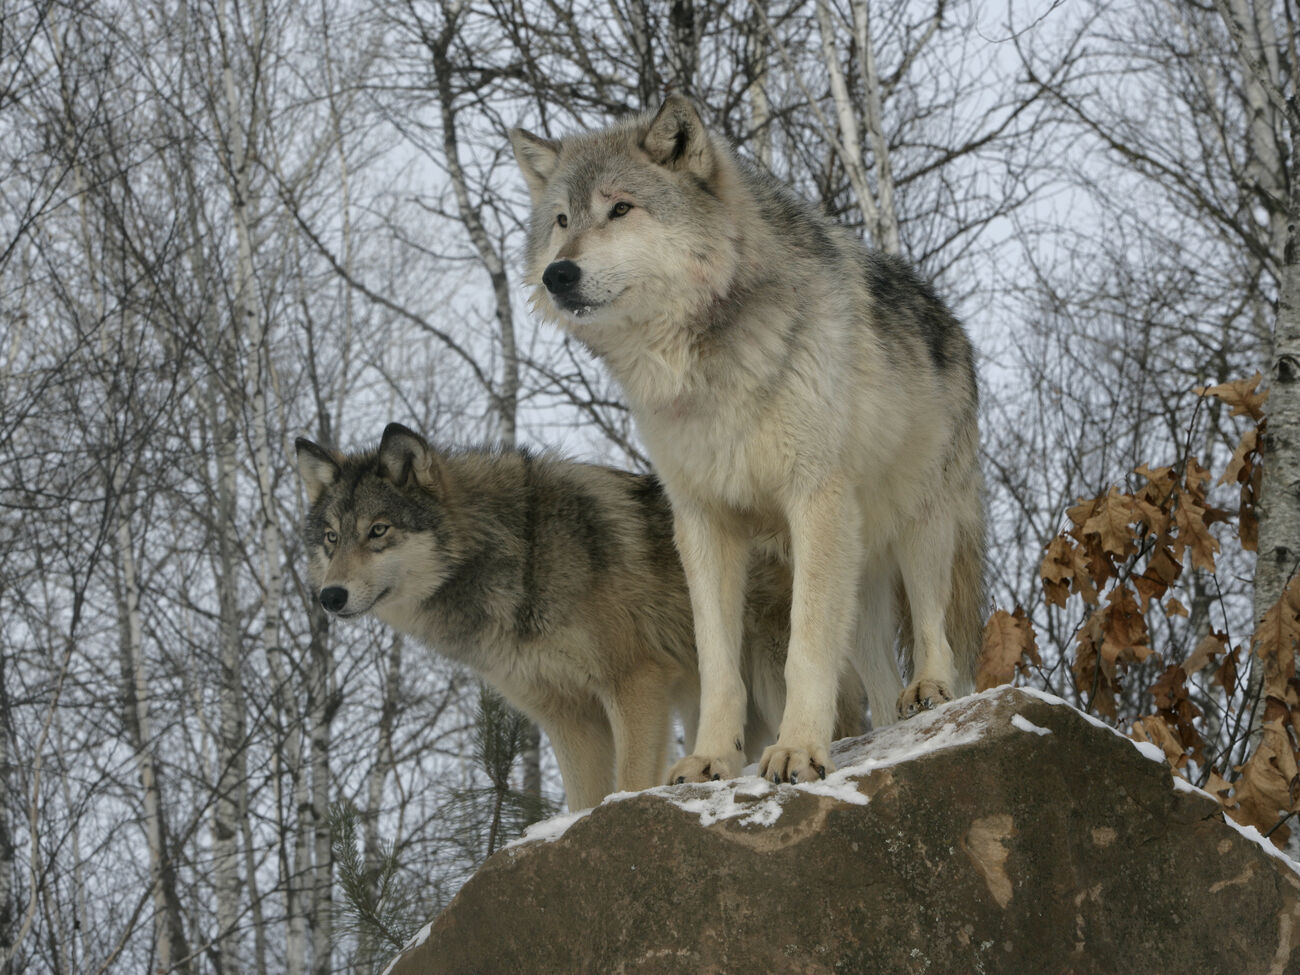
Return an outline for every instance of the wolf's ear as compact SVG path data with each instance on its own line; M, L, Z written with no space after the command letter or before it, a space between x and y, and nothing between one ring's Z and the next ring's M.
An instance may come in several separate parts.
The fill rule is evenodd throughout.
M391 423L384 429L378 455L380 471L385 478L400 487L417 483L427 487L435 487L438 480L437 458L422 436L399 423Z
M535 135L521 128L515 128L508 132L516 160L526 180L532 197L535 201L543 192L547 182L555 169L560 149L559 143Z
M295 442L298 470L308 497L309 503L314 504L322 492L336 480L340 473L339 459L336 454L304 438L298 438Z
M713 176L716 164L713 147L709 136L694 104L684 96L672 94L665 99L642 141L642 147L654 162L669 169L689 172L707 180Z

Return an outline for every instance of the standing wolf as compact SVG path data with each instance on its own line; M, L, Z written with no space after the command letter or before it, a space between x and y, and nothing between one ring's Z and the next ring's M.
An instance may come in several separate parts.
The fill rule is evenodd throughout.
M972 346L960 325L925 283L903 262L873 252L735 154L705 128L690 101L671 95L658 112L556 142L514 129L510 138L533 199L525 268L537 308L600 356L622 385L652 460L669 494L695 618L702 686L700 721L694 751L670 770L671 782L735 776L743 763L745 692L739 654L747 553L755 544L781 551L793 569L792 634L785 671L787 697L778 740L762 754L761 773L775 781L805 779L828 771L837 673L849 644L877 724L968 692L980 634L983 529ZM909 623L913 681L903 690L892 649L900 622ZM895 605L909 606L910 620L896 620Z
M593 806L612 790L643 789L663 781L674 709L693 735L699 699L698 670L687 587L673 543L669 505L655 477L504 450L439 451L399 423L388 425L378 450L342 455L300 438L296 443L298 466L310 505L304 528L311 578L324 608L342 618L368 613L471 667L546 731L555 751L571 810ZM753 568L743 664L755 695L745 721L757 741L771 740L785 701L781 673L788 633L789 573L772 559ZM855 676L846 675L840 727L845 734L860 731L860 693Z

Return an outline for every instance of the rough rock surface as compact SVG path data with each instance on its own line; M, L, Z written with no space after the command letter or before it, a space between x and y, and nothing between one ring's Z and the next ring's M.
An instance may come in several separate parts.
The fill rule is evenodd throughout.
M826 782L776 788L756 778L614 796L588 815L553 820L490 859L443 912L388 969L393 975L529 973L1011 973L1018 975L1149 973L1300 973L1300 875L1290 861L1223 821L1212 798L1189 787L1176 787L1162 760L1055 699L1001 687L835 747L836 772Z

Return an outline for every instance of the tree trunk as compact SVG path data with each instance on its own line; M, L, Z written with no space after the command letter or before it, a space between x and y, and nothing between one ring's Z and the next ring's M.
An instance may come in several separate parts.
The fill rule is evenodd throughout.
M478 208L471 198L466 174L461 164L449 47L455 36L457 22L454 9L445 5L446 19L441 32L429 45L434 70L442 124L444 158L458 207L458 213L491 283L494 299L494 309L502 345L503 370L499 389L493 395L498 421L498 439L504 446L515 447L519 388L519 360L510 294L510 285L503 256L489 236ZM541 798L541 733L536 725L529 721L522 750L523 792Z
M9 756L9 718L12 713L6 673L6 654L0 652L0 975L14 975L12 960L16 945L16 933L19 911L14 880L17 868L9 805L11 797L17 796L12 783L13 768Z
M894 185L888 140L885 131L881 83L876 66L867 0L851 0L854 19L854 29L864 92L864 120L872 150L877 206L875 216L875 225L869 228L871 238L877 248L892 254L901 254L901 240L894 198Z
M333 936L333 864L328 817L331 779L330 756L331 724L336 706L333 670L325 614L319 604L311 608L311 644L309 652L308 675L311 781L310 823L314 836L314 871L310 917L312 936L312 975L330 975L332 968L330 955Z
M139 588L130 527L124 504L122 463L115 466L112 494L117 508L115 542L119 576L118 609L122 656L124 723L129 732L141 789L145 836L147 841L154 914L154 935L158 966L163 971L190 971L189 950L185 937L175 873L170 856L160 778L155 764L153 735L149 705L150 691L144 653Z
M1253 604L1257 623L1278 600L1300 561L1300 168L1300 96L1296 89L1299 64L1294 36L1284 51L1280 50L1271 7L1242 0L1214 0L1234 46L1248 105L1252 187L1270 216L1270 249L1278 259L1279 299L1269 358L1269 398L1266 405L1267 428L1261 442L1262 479L1259 503L1258 555ZM1263 667L1253 666L1250 675L1247 700L1255 710L1254 730L1261 728ZM1291 149L1278 151L1284 136Z
M1282 253L1278 312L1269 370L1269 397L1266 405L1267 427L1261 450L1263 465L1259 518L1258 560L1255 583L1254 606L1257 621L1279 600L1282 590L1296 570L1300 554L1300 180L1293 149L1287 216L1287 233ZM1292 123L1293 139L1300 140L1300 124Z
M772 165L772 112L767 90L770 47L768 32L765 27L766 8L750 12L743 23L745 42L745 62L748 79L747 94L750 106L750 141L754 154L763 167L770 170ZM766 0L754 0L756 4Z
M382 809L384 787L395 766L393 735L400 691L404 640L401 634L394 634L389 650L379 720L375 757L367 776L366 803L363 820L364 861L367 880L373 882L380 872L382 859L380 852L382 845L379 829L379 819Z
M815 11L822 47L822 52L829 78L832 97L835 106L838 133L836 145L873 246L883 247L884 243L877 235L882 222L877 200L869 183L862 153L862 141L856 105L850 93L840 61L839 51L836 45L837 33L832 15L826 0L817 0Z

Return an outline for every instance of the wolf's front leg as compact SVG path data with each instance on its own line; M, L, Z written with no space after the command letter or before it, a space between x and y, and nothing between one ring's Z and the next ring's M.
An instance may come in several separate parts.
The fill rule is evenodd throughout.
M788 509L793 573L791 640L785 667L786 703L777 742L765 750L760 761L760 775L772 781L809 781L835 770L828 753L837 711L837 686L857 607L857 591L862 559L861 515L854 495L840 480L832 480L810 495L795 499Z
M747 697L740 666L743 605L748 563L748 544L739 530L722 518L674 500L674 532L688 584L693 612L701 688L700 719L693 753L678 761L668 772L668 784L732 778L739 774L745 763L743 734Z

